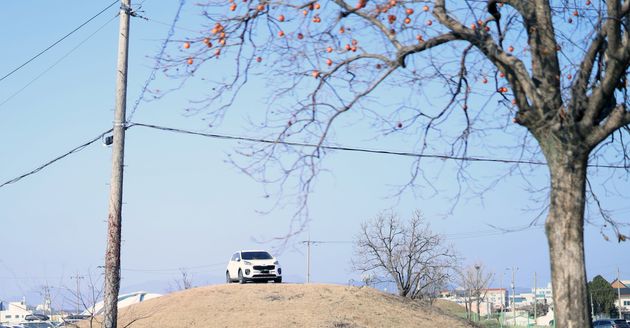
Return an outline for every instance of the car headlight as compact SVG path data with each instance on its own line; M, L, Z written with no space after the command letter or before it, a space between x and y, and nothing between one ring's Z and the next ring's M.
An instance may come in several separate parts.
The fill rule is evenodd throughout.
M244 263L243 261L244 265L248 265L251 266L252 264L252 263L248 261L244 261Z
M279 260L278 262L277 260L272 263L275 265L279 265Z

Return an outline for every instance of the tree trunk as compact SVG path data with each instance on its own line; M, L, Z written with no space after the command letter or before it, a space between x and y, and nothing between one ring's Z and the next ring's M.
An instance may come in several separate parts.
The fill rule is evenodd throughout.
M555 150L544 150L547 159L551 177L551 185L550 206L545 228L549 246L556 327L571 328L580 328L591 327L591 320L588 310L587 283L585 265L583 232L584 232L585 186L586 181L588 152L582 149L575 151L556 145Z
M465 300L465 306L466 310L467 320L470 320L471 318L470 311L471 313L468 300Z
M480 321L480 305L481 303L479 297L479 293L477 296L476 304L477 308L476 313L477 311L477 316L476 320L479 321Z

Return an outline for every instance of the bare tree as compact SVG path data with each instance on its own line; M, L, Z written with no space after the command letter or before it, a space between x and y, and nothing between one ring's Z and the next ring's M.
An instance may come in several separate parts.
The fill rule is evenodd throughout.
M467 312L467 318L471 320L472 304L474 301L476 306L477 320L480 320L480 308L486 297L487 291L493 277L492 272L486 272L483 263L476 263L462 269L459 273L460 286L465 290L465 296Z
M87 285L79 290L75 288L69 287L64 288L71 294L71 299L67 299L68 302L78 302L78 309L83 311L70 316L71 320L66 321L67 318L61 318L64 320L64 324L71 327L73 326L77 327L79 326L72 323L81 320L87 320L87 327L91 328L99 326L102 324L102 320L97 315L96 310L96 306L103 296L103 276L99 274L96 278L93 274L91 270L88 270L86 278L87 278Z
M368 273L373 273L375 278L386 276L394 281L400 296L414 299L419 298L427 298L438 289L444 287L450 278L450 273L457 259L451 249L445 245L443 237L432 232L420 213L416 211L408 222L403 222L393 213L381 213L373 220L362 224L360 233L356 242L356 256L352 258L354 267L364 275Z
M370 286L373 284L374 280L374 273L372 272L364 272L361 276L361 280L365 286Z
M171 288L170 287L171 291L185 290L193 288L192 277L188 269L184 268L180 268L180 276L178 279L174 279L175 288Z
M379 134L406 132L419 135L413 150L417 156L406 188L432 184L420 163L430 150L446 150L440 157L462 159L460 169L466 168L470 140L511 150L517 161L537 163L544 157L550 176L546 231L549 248L557 326L566 327L590 327L584 256L585 205L589 196L604 221L599 225L612 229L620 241L626 238L617 222L605 211L587 179L588 162L605 167L629 168L628 142L630 115L627 106L626 74L630 60L630 0L596 0L580 1L558 0L455 0L406 0L327 0L230 2L210 0L202 6L209 23L206 32L175 43L180 52L164 60L166 76L185 79L202 78L212 84L206 98L194 99L188 113L206 112L213 123L221 119L243 87L254 75L263 74L273 86L268 113L260 122L276 140L242 152L250 161L239 166L262 182L295 187L303 211L327 145L342 118L369 121ZM212 64L235 68L229 79L218 75ZM463 189L474 182L462 169L456 176ZM399 102L388 99L393 87L400 91ZM305 218L299 217L296 230L304 226ZM305 140L315 144L314 148L300 146ZM489 99L495 99L498 106L487 106Z

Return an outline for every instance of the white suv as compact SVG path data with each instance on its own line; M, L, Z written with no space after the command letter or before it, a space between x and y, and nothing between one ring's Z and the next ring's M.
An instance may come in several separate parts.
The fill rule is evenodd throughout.
M266 251L262 250L243 250L233 254L227 266L226 273L226 283L231 283L237 281L240 283L244 283L248 281L258 281L262 282L273 281L277 283L282 283L282 271L278 261Z

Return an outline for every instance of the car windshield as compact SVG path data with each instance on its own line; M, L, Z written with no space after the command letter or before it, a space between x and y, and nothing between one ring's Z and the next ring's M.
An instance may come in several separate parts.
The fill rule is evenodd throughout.
M268 252L262 251L259 251L255 252L242 252L242 259L245 260L268 260L273 258Z

